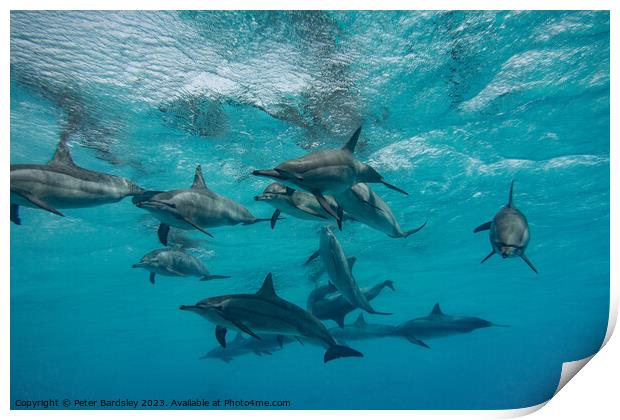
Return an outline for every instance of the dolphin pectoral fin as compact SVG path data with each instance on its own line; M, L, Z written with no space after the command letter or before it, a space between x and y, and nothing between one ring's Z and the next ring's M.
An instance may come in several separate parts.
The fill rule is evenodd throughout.
M485 223L475 228L473 232L476 233L490 229L492 222L490 221Z
M393 185L388 183L384 180L382 179L380 182L384 185L390 189L394 190L401 193L405 195L409 195L407 192Z
M233 323L238 329L242 331L256 339L261 340L261 338L250 329L242 323L240 321L234 320L230 320L229 318L229 321Z
M155 284L155 280L156 274L152 272L149 275L149 280L151 284Z
M319 192L314 192L313 194L323 209L330 215L335 219L337 220L339 229L342 230L342 214L339 216L338 212L334 211L332 207L327 201L323 195Z
M216 338L219 344L224 348L226 348L226 338L227 330L224 326L217 325L215 329L215 332Z
M342 225L344 213L344 211L342 207L338 206L337 209L336 214L337 212L337 222L339 230L342 231Z
M270 356L274 354L273 353L269 351L263 351L263 354L270 355Z
M318 258L320 254L320 250L316 250L318 251L313 252L310 256L305 262L304 265L307 265L317 258Z
M382 283L382 287L387 287L391 289L392 291L396 291L395 288L394 284L392 280L387 280Z
M170 228L170 226L162 222L159 226L157 233L159 240L164 246L168 246L168 236Z
M324 363L328 362L335 359L347 357L363 357L363 354L358 351L346 346L335 344L328 348L324 355Z
M284 342L284 337L283 335L279 335L276 337L280 348L283 348Z
M480 263L482 264L483 263L487 260L492 256L495 254L495 250L492 250L490 254L485 257Z
M273 214L270 220L270 224L272 229L274 229L276 225L276 223L281 212L280 209L276 209Z
M200 278L200 281L206 281L218 279L226 279L231 278L231 276L223 275L215 275L209 274L211 275L202 276L204 277Z
M369 311L367 310L368 313L376 315L393 315L393 313L381 312L377 311L373 309L374 310Z
M525 254L521 254L520 256L533 271L537 274L538 274L538 272L537 270L529 259Z
M405 338L411 343L427 348L431 348L425 342L414 337L409 336Z
M344 329L344 321L345 315L343 314L335 316L331 319L333 319L341 329Z
M15 204L11 204L10 209L10 220L14 223L18 225L21 225L21 220L19 216L19 205Z
M404 232L404 238L406 238L411 235L416 233L425 227L427 223L427 219L423 224L418 227Z
M65 217L62 213L38 197L28 191L22 189L16 188L11 188L11 193L17 194L37 207L60 216Z

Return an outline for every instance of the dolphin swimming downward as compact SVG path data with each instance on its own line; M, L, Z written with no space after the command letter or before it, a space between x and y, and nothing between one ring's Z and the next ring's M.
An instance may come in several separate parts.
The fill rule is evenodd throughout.
M76 165L71 156L69 147L64 141L60 141L53 157L47 164L16 164L10 166L10 177L11 205L10 218L13 223L20 225L19 206L42 209L60 216L65 216L57 209L88 207L117 202L128 196L140 194L144 190L131 181L121 177L93 171L82 168Z
M256 294L239 294L227 295L204 299L194 305L182 305L180 309L195 312L216 325L216 337L222 347L226 347L226 337L227 329L232 329L243 332L257 339L261 339L259 333L274 334L282 336L288 335L298 337L304 337L327 348L324 357L324 362L343 357L364 357L361 353L355 350L337 343L328 330L315 316L295 305L277 296L273 284L271 272L266 277L262 286Z
M359 287L352 273L352 269L356 259L355 257L347 258L340 244L332 231L326 226L321 229L319 250L313 253L306 262L306 264L320 256L323 265L328 274L330 283L334 286L350 304L372 314L391 315L391 313L379 312L373 309L365 295Z
M211 274L205 265L199 259L179 248L165 248L152 251L144 256L139 263L133 265L132 268L143 268L150 272L149 279L153 285L155 281L156 274L175 277L200 277L201 281L230 278L230 276L216 275Z
M273 178L293 188L300 188L313 194L325 211L338 221L338 228L342 230L343 210L339 208L334 210L325 197L325 194L337 194L360 182L381 183L389 188L407 195L407 192L386 182L383 177L372 167L359 161L354 157L354 152L361 130L361 125L341 149L330 149L313 152L298 158L283 162L273 169L261 170L254 170L253 175Z
M158 231L158 238L163 245L167 245L170 226L186 230L196 229L208 235L213 236L205 228L239 224L248 225L264 221L270 221L270 218L260 219L252 215L247 208L238 203L212 191L206 186L200 165L197 165L195 173L194 181L190 189L180 189L163 192L159 191L148 191L132 199L135 205L148 211L161 221Z
M530 268L538 275L537 270L529 259L525 254L530 238L528 222L526 218L513 204L513 189L514 181L511 181L508 204L501 209L494 217L492 221L487 222L477 227L474 231L474 234L485 230L489 230L489 236L492 247L492 252L481 261L482 264L497 252L504 258L513 257L517 256L527 263Z
M420 226L406 231L402 229L391 209L366 183L357 183L350 188L333 196L337 203L350 217L386 234L393 238L405 238L419 231L426 225L426 221Z

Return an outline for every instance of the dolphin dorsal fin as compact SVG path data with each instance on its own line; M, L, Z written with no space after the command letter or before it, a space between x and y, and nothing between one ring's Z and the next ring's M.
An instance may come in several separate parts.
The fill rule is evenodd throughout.
M443 315L443 313L438 302L434 305L434 306L430 314L430 315L434 315L438 316Z
M256 294L260 296L270 298L277 297L273 284L272 275L271 273L268 273L265 279L263 284L259 290Z
M201 189L208 190L202 173L201 164L196 167L194 179L192 186L192 189Z
M363 313L360 313L355 321L353 325L357 327L362 327L366 325L367 325Z
M344 146L343 145L342 150L347 150L352 153L354 153L355 148L361 132L361 125L354 133Z
M514 180L512 180L511 183L509 193L509 197L507 206L509 207L513 207L513 190Z
M75 166L75 164L71 156L70 150L65 141L61 140L58 144L55 152L52 158L49 163L52 164L66 165Z

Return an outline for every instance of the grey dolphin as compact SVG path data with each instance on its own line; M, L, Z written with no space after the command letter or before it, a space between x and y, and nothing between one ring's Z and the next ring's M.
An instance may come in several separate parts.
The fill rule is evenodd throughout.
M227 363L233 360L234 358L248 354L254 354L259 356L266 355L272 355L273 353L282 349L284 344L294 341L291 338L274 335L262 335L260 341L253 338L244 338L241 333L237 333L236 337L232 341L228 342L226 347L216 346L200 358L203 359L219 359Z
M42 209L60 216L65 216L57 209L74 208L82 208L117 202L128 196L132 196L142 193L144 190L131 181L121 177L93 171L82 168L76 165L71 156L69 147L64 141L60 141L53 157L47 164L15 164L10 166L11 215L11 221L19 225L21 221L19 214L19 206Z
M347 259L341 246L333 232L326 226L321 229L319 250L314 254L320 256L324 266L327 272L331 283L342 295L349 303L366 311L373 314L391 315L391 313L378 312L373 309L365 295L360 289L352 273L352 268L355 262L355 258Z
M338 328L331 328L330 331L336 338L344 342L398 336L398 332L397 327L391 325L377 324L371 324L366 322L363 313L360 313L354 323L345 325L342 329ZM424 341L417 339L415 336L411 335L406 338L412 343L429 349L429 347Z
M208 235L213 236L205 228L239 224L248 225L263 221L269 221L269 218L263 219L256 218L242 205L212 191L207 187L202 174L201 166L197 165L194 181L190 189L181 189L163 192L155 191L148 191L132 199L135 205L148 211L161 221L158 232L158 236L162 244L167 245L168 239L168 233L171 226L186 230L196 229Z
M519 256L537 275L537 270L529 259L525 254L530 238L528 222L524 214L519 211L513 204L513 189L514 181L511 181L508 203L494 216L493 220L485 223L477 227L474 231L475 233L489 229L489 236L492 247L492 252L481 261L482 264L493 255L498 252L504 258Z
M391 189L407 194L405 191L386 182L383 177L372 167L357 160L353 153L361 131L361 125L341 149L334 149L322 150L310 153L301 157L283 162L273 169L263 170L254 170L253 175L268 177L278 180L287 185L294 188L300 188L313 194L325 211L337 220L339 228L342 229L342 209L334 210L325 198L324 194L337 194L360 182L381 183Z
M230 278L230 276L216 275L211 274L205 265L199 259L179 248L165 248L152 251L144 256L139 263L133 265L132 268L143 268L150 272L149 280L154 285L156 274L167 276L186 277L200 277L200 280L204 281L208 280Z
M263 194L254 197L256 201L264 201L276 208L271 219L271 226L273 229L279 216L282 212L297 218L308 220L314 220L327 219L331 216L321 206L313 194L296 190L277 182L275 182L268 185ZM338 205L332 196L325 196L325 199L332 208L337 209Z
M401 227L389 206L365 183L357 183L350 188L338 193L334 197L339 206L354 219L359 221L375 229L385 233L392 238L405 238L419 231L427 224L426 220L421 226L405 231Z
M259 333L295 336L300 336L321 344L327 349L324 355L324 362L343 357L364 357L361 353L348 347L339 345L329 332L327 328L313 315L299 307L277 296L274 289L271 272L269 273L259 291L255 294L241 294L227 295L204 299L194 305L182 305L180 309L195 312L216 325L216 337L222 346L226 346L226 335L227 329L234 329L250 335L259 340Z
M503 327L507 327L504 325L495 324L480 318L474 317L445 315L437 302L428 316L410 320L396 327L393 335L401 336L409 340L412 336L416 339L430 339L472 332L477 329L494 326Z
M352 305L331 283L315 288L310 294L307 301L307 310L318 318L322 320L330 319L336 322L341 328L344 328L344 320L347 314L356 309L356 306ZM390 280L386 280L372 287L362 288L361 291L369 302L379 295L384 288L387 287L394 291L394 283Z

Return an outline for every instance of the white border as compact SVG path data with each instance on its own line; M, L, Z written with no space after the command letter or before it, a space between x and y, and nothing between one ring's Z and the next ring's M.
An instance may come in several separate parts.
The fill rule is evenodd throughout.
M528 0L496 1L485 0L451 1L443 0L406 2L391 0L382 0L379 4L369 1L347 2L342 0L288 1L265 0L252 2L248 0L228 0L219 4L181 0L172 3L160 0L126 0L90 1L68 0L60 1L24 0L18 1L10 0L2 2L4 18L1 22L3 41L0 45L2 52L2 98L4 114L0 119L5 142L8 142L10 117L9 113L10 83L9 73L10 55L10 41L9 10L40 9L161 10L173 5L175 9L215 9L226 10L249 9L323 9L362 10L379 9L383 10L406 9L431 10L450 9L454 10L487 9L611 10L611 115L615 117L611 119L611 162L611 215L618 209L617 202L618 171L614 164L617 154L618 128L617 123L619 86L617 77L618 61L617 41L618 37L618 8L613 1L594 0L586 1L567 0L559 1ZM3 168L0 174L4 191L1 196L0 217L5 221L1 226L5 252L1 254L3 273L3 304L0 313L0 320L2 343L0 347L0 413L26 419L44 416L51 418L107 418L112 415L124 418L130 417L158 418L207 416L211 415L228 417L281 418L289 417L292 413L285 411L219 411L215 413L188 411L117 411L113 414L107 411L10 411L9 397L10 383L10 359L9 344L5 337L9 337L10 295L9 277L10 273L9 224L8 219L9 154L5 153L0 156ZM591 371L587 368L577 383L571 383L558 397L554 397L548 408L536 414L537 418L576 418L597 413L601 415L618 412L617 393L620 347L617 339L600 354L595 357ZM360 412L326 411L295 411L294 415L303 419L318 416L354 416L359 417L385 415L395 418L409 418L412 414L419 418L505 418L529 414L543 407L544 403L537 406L517 410L461 411L385 411ZM608 343L617 320L618 286L619 275L616 260L618 248L613 239L618 237L618 226L615 218L611 218L610 234L611 238L611 295L610 318L604 344ZM565 364L557 392L585 363L578 361ZM596 407L590 407L587 402L596 402Z

